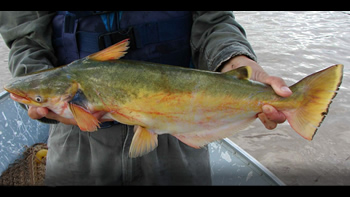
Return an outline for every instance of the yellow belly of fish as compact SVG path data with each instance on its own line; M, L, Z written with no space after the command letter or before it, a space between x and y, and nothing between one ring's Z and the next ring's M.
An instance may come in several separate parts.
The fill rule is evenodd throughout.
M247 126L247 124L254 120L259 110L256 104L250 102L238 101L228 96L222 97L214 96L210 96L202 92L200 93L194 93L168 94L164 93L152 94L144 94L118 108L112 115L113 118L122 123L132 125L138 125L146 128L150 131L159 134L168 133L174 135L206 135L210 133L220 136L227 135L227 132L234 132Z

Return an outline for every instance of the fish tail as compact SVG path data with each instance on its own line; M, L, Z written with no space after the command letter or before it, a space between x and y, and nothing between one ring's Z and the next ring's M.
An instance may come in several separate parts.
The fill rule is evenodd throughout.
M299 134L306 139L311 141L316 133L318 129L328 112L329 106L333 99L336 95L342 80L343 72L343 65L339 64L330 67L321 71L315 73L303 79L290 87L293 92L293 95L298 95L300 98L292 98L293 102L297 102L299 103L297 108L285 111L284 112L291 127Z

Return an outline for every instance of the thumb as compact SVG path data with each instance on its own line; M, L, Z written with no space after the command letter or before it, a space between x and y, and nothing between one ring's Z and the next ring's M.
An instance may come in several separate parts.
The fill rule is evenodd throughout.
M274 91L280 96L284 97L288 97L292 95L292 92L289 87L288 87L283 79L279 77L272 76L268 76L262 81L265 83L271 85Z
M47 108L39 107L37 109L37 113L42 116L44 117L45 116L48 114L48 109Z
M29 106L28 111L28 116L33 119L40 119L46 116L48 112L48 109L46 108L41 107L37 107Z

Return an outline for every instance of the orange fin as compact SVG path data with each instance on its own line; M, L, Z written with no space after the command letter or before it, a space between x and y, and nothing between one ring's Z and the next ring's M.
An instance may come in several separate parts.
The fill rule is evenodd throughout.
M343 73L343 65L338 64L308 76L290 87L293 92L293 95L303 95L303 99L300 105L297 109L282 111L286 116L288 121L293 129L299 134L303 137L308 140L312 140L317 131L317 130L323 121L327 113L332 100L336 95L338 89L342 81Z
M98 128L100 128L99 124L100 122L90 113L85 109L78 105L71 103L69 103L69 107L79 127L82 131L97 131Z
M150 152L155 149L158 145L158 135L154 133L149 131L145 128L141 126L134 126L137 127L134 135L132 141L129 152L129 156L132 158L133 158L144 155Z
M107 48L95 53L88 56L88 60L89 59L97 61L102 61L115 60L119 59L124 56L127 52L129 43L129 39L125 39Z

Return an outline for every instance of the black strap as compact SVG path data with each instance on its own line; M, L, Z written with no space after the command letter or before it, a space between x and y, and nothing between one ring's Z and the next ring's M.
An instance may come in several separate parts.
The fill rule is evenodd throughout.
M131 50L132 50L136 48L136 40L134 36L134 31L132 27L131 27L126 30L119 31L113 32L109 32L105 34L100 35L98 38L98 42L99 50L101 50L113 44L128 38L130 42L129 46Z
M159 22L148 23L135 26L128 28L129 29L114 32L110 32L99 36L98 45L100 50L105 48L126 38L130 38L130 48L141 48L146 45L170 40L174 40L181 37L186 36L190 37L191 36L187 33L191 31L192 23L189 19L188 21L188 16L185 16ZM90 36L85 34L84 36Z

